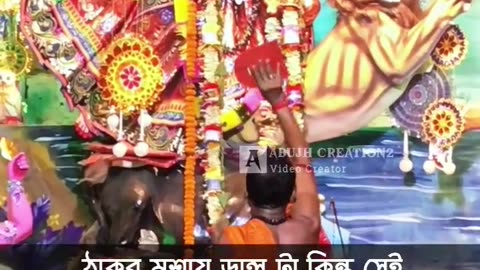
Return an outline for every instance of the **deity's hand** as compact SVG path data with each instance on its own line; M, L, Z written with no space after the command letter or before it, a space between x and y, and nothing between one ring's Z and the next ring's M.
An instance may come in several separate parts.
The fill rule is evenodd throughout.
M270 104L274 105L281 101L284 97L282 86L282 78L280 72L280 64L277 64L276 71L273 71L270 64L265 62L261 62L252 67L248 69L249 74L254 77L255 81L263 96Z
M8 167L8 172L9 180L18 181L23 181L28 172L30 168L26 155L23 153L21 153L17 155L9 162Z

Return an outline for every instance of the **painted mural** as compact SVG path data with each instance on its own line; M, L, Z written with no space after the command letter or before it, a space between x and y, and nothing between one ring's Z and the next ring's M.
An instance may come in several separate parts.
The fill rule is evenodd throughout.
M282 144L283 136L271 107L258 99L258 95L240 83L235 76L235 60L242 52L272 41L280 45L288 71L286 93L297 123L304 130L315 157L313 161L321 203L323 228L332 244L423 244L440 243L479 244L480 206L480 157L476 151L480 141L480 96L476 91L480 86L480 38L475 32L480 16L480 5L466 1L425 1L405 0L371 5L362 0L280 1L231 1L219 8L221 0L198 1L193 12L187 1L116 1L116 5L103 1L71 0L55 3L45 0L23 0L10 6L0 1L0 32L3 38L0 45L0 131L2 157L0 185L7 186L8 163L19 153L27 155L31 172L24 183L33 214L33 229L27 243L88 243L100 241L118 244L124 240L120 223L130 219L134 228L141 228L140 216L118 216L113 212L104 212L105 204L125 206L135 202L131 191L139 184L131 182L137 172L145 175L142 185L150 185L158 175L173 180L170 186L164 185L150 197L156 202L147 220L152 224L163 223L160 235L141 235L162 244L180 243L191 244L209 236L207 231L224 221L233 197L243 194L236 185L238 168L228 162L242 143L276 147ZM161 202L181 207L181 212L164 209ZM105 224L115 216L120 224ZM125 183L122 187L116 186L112 178ZM203 22L200 31L195 30L197 21ZM10 195L0 191L2 202ZM107 195L113 190L124 197ZM205 197L190 195L201 190ZM145 168L155 168L155 177ZM158 218L161 211L168 221ZM3 217L9 219L6 206ZM205 180L206 190L200 187Z
M415 100L431 99L425 95L424 84L421 79L417 87L408 86L415 91L400 98L395 104L373 119L367 127L343 138L329 141L325 148L341 145L359 145L372 151L381 151L377 154L369 153L354 156L346 156L344 152L341 158L330 155L316 161L323 170L318 172L319 180L319 188L323 193L337 201L339 223L350 231L350 243L396 244L461 243L475 244L480 240L477 236L479 216L475 211L479 195L477 191L478 164L479 160L476 149L478 134L470 125L467 117L467 130L452 149L451 158L457 169L451 175L441 172L429 174L424 170L425 161L432 157L431 149L422 140L414 138L422 132L418 132L421 115L410 113L422 107ZM468 42L465 60L442 79L449 82L448 90L456 104L466 104L466 110L478 108L479 98L475 90L479 88L480 84L474 73L480 68L477 58L479 58L474 23L480 11L480 7L474 2L473 9L455 21L462 30ZM404 150L409 151L413 169L407 173L403 173L400 167L404 156ZM323 15L327 18L336 12L325 5L325 14L321 14L317 19L320 24ZM324 32L328 32L328 26L317 28L319 39L325 38ZM403 133L406 129L410 137L406 141ZM475 118L476 111L471 110L471 119ZM437 89L436 96L447 89ZM405 148L405 141L409 142L409 148ZM331 211L328 217L334 217Z

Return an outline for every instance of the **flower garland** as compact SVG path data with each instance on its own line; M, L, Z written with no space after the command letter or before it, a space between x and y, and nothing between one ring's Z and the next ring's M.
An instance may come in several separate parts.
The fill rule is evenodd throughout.
M267 15L265 27L265 37L268 42L271 42L280 40L282 36L282 28L277 16L279 10L280 4L279 0L266 0L265 2L267 5Z
M275 135L278 130L278 125L277 121L276 116L273 112L271 106L268 102L263 101L260 106L259 111L258 121L256 121L257 128L259 133L259 138L258 145L265 147L275 147L279 145L276 139L275 140ZM280 42L282 37L282 28L281 23L278 19L278 14L280 10L280 4L281 4L279 0L265 0L266 6L267 17L265 21L265 38L267 42L272 42L276 41Z
M276 136L279 130L279 124L277 115L274 113L270 103L265 100L262 100L258 113L255 118L255 122L259 133L259 138L258 145L265 148L270 147L276 147L280 144Z
M222 157L223 153L222 148L221 141L223 137L222 131L221 110L223 95L217 82L220 79L217 72L220 66L221 52L221 46L219 38L221 28L219 23L218 4L216 0L209 0L205 2L203 11L200 19L203 23L201 29L203 48L201 52L203 56L203 76L205 80L202 84L202 96L203 100L202 109L204 122L204 134L203 138L206 148L206 156L204 161L205 167L205 172L204 177L207 184L207 191L205 195L207 209L210 224L216 224L221 216L221 206L219 197L222 193L222 183L224 179Z
M303 91L302 87L303 83L302 52L302 46L301 33L303 26L301 14L302 10L298 0L288 0L282 4L283 10L282 17L283 49L286 60L286 64L289 76L286 91L288 102L297 123L299 127L303 130L304 126L303 111Z
M268 42L277 41L281 42L283 51L286 59L286 64L289 76L286 90L287 98L297 123L302 130L304 128L303 111L303 93L302 89L303 79L302 56L303 47L302 46L302 37L301 32L302 28L300 15L301 9L298 2L294 0L288 0L284 2L280 2L280 0L267 0L267 16L265 28L265 37ZM266 146L275 146L275 141L272 137L272 131L276 121L271 121L272 123L268 125L261 125L259 132L260 136L259 145ZM268 105L263 106L264 113L270 109ZM278 20L279 12L281 13L281 21Z
M243 97L243 90L236 90L238 83L233 75L233 64L238 50L235 38L231 34L234 21L228 6L223 17L218 11L219 3L215 0L208 0L202 5L203 11L200 15L199 21L203 22L201 29L202 38L203 76L205 80L202 85L204 129L203 139L206 145L205 172L205 179L207 183L207 191L205 196L210 224L216 224L222 215L222 205L221 205L223 174L222 149L221 145L222 131L232 130L243 122L246 113L254 113L247 99L251 98L256 99L259 97L244 97L242 102L235 101L233 105L226 106L222 101L223 95L219 86L219 76L217 72L222 58L228 78L225 87L227 92L226 96L235 96L241 92ZM303 38L300 34L302 18L298 15L302 11L295 1L281 4L280 0L266 0L267 10L267 16L264 36L257 37L257 43L262 43L265 37L267 42L278 41L282 43L286 59L289 76L286 90L289 103L298 124L303 130L303 98L302 89L303 77L302 62L304 47L300 46ZM274 134L278 131L278 122L268 102L261 102L257 117L260 138L258 144L263 146L274 147L279 146ZM221 36L221 25L218 18L223 18L223 23L225 35ZM222 55L222 46L228 53ZM281 23L277 17L282 16ZM234 52L230 49L234 47Z
M196 5L194 1L186 0L188 19L187 18L186 55L186 66L187 84L185 94L185 159L184 192L184 245L189 246L194 245L195 239L194 235L195 219L195 197L196 193L195 186L196 176L195 178L197 135L197 123L195 107L196 99L196 89L194 83L196 75L197 42L196 9ZM186 252L186 257L190 257L192 252Z

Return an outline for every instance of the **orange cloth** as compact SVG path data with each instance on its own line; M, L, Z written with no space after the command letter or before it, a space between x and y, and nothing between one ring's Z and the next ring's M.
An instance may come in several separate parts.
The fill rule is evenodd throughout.
M224 235L232 245L276 245L277 241L273 233L267 225L262 221L257 219L253 219L242 226L235 226L227 227L224 232ZM294 204L289 204L286 209L287 218L291 218L291 212Z
M257 219L252 219L246 224L242 226L235 226L227 227L224 232L225 236L232 245L270 245L277 244L273 233L264 222ZM319 244L329 246L331 245L323 229L321 229L319 236ZM287 206L286 211L287 218L291 218L291 214L294 205L292 203Z
M277 269L275 259L277 256L277 251L274 247L277 243L277 241L269 227L264 222L257 219L253 219L242 226L235 226L227 227L224 231L224 236L231 245L245 245L245 247L239 247L234 249L234 259L268 259L264 269L271 270ZM261 245L264 247L259 247L252 250L248 245Z
M249 222L242 226L233 226L227 227L224 231L224 235L232 245L274 245L278 243L273 233L270 229L264 222L257 219L253 219L249 221ZM330 251L331 244L325 232L321 228L319 235L319 245ZM287 218L291 218L291 213L293 210L293 204L289 204L286 209ZM328 254L331 252L326 252Z
M260 220L256 219L252 219L243 226L232 226L225 228L223 235L230 245L262 245L269 246L278 244L277 240L267 224ZM264 248L256 249L253 253L251 248L239 248L235 250L235 258L242 259L269 259L265 269L276 269L276 265L275 260L277 251L271 248ZM319 235L319 248L316 249L326 253L328 259L331 254L331 244L322 228ZM286 210L287 218L291 218L291 212L293 208L293 204L289 204Z
M224 236L230 244L235 245L273 245L278 244L276 240L273 233L264 222L257 219L253 219L249 221L249 222L242 226L235 226L227 227L224 231Z

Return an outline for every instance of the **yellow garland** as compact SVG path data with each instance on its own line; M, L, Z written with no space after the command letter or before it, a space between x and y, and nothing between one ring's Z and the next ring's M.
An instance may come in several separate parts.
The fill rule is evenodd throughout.
M204 112L205 126L218 128L219 136L221 139L221 100L222 98L217 81L222 78L217 78L217 70L220 64L221 51L216 47L220 47L219 35L221 30L218 13L216 0L208 0L205 4L201 20L205 22L201 30L204 46L202 50L203 58L203 76L205 80L204 91L209 92L204 94L204 101L210 103ZM206 164L204 177L206 182L211 181L224 181L222 158L222 150L221 143L217 141L210 141L210 138L204 137L206 141ZM208 218L209 218L209 224L216 224L221 217L223 210L219 201L219 197L223 191L217 191L207 190L205 195Z
M196 193L195 186L196 176L195 178L197 135L197 122L195 109L196 91L193 81L196 75L197 41L196 16L196 5L194 1L186 0L188 4L187 12L188 16L187 24L186 49L186 73L188 80L185 92L185 160L184 191L184 245L189 246L194 245L195 241L194 233L195 219L195 197ZM185 257L193 257L192 250L185 252Z
M217 128L219 133L221 130L221 123L220 119L221 109L219 108L220 98L219 88L217 82L216 72L220 62L220 51L214 47L221 45L218 37L220 29L216 0L211 0L206 2L205 9L202 14L205 22L201 30L202 34L202 40L206 46L202 51L203 55L203 68L204 76L207 86L205 91L209 91L212 93L207 93L208 98L211 103L205 111L205 125L210 128L213 126ZM207 181L219 181L223 180L223 173L221 161L221 156L222 154L220 141L206 141L207 145L207 163L205 177Z
M288 86L291 87L299 86L303 85L302 55L298 47L300 46L301 40L295 44L285 44L286 39L291 37L289 31L283 31L284 35L283 39L286 50L285 54L288 73ZM283 27L295 26L297 27L299 37L301 38L302 25L300 7L300 3L295 0L289 0L283 8L282 19ZM298 126L303 130L304 128L304 118L303 109L299 107L295 107L291 109ZM289 48L290 46L295 49Z
M265 36L267 40L267 41L271 41L280 40L281 36L281 26L276 16L280 4L279 0L266 0L265 2L267 6L267 13L268 18L266 19L265 32Z
M220 30L220 24L217 19L218 14L216 13L215 0L211 0L206 3L204 12L205 22L201 30L204 43L208 46L202 49L204 77L209 84L215 84L216 79L214 72L215 68L219 63L220 52L210 46L215 46L219 40L218 33ZM280 0L266 0L268 17L266 21L265 38L269 41L280 40L282 37L281 24L276 17L280 4ZM290 49L285 52L286 61L289 73L288 84L291 86L301 85L303 80L303 71L301 65L302 56L297 48L294 50ZM221 217L221 206L219 202L218 194L207 192L206 196L208 213L211 225ZM266 121L270 124L259 126L260 137L259 144L269 146L277 146L274 137L276 125L270 121ZM221 154L218 150L218 143L214 142L207 145L207 166L206 170L214 172L212 167L216 167L221 162L219 158ZM283 21L287 21L292 22L292 17L298 19L293 22L298 26L300 20L299 15L295 9L290 9L287 4L283 9ZM294 108L293 112L299 126L303 129L303 113L301 108ZM205 120L211 125L216 123L214 114L205 113ZM206 180L220 180L210 174L205 175ZM271 112L270 106L265 104L262 108ZM290 44L294 47L300 44ZM289 44L284 44L287 49Z
M258 145L265 147L277 147L279 142L277 142L275 134L278 130L278 125L276 119L276 117L273 112L271 106L268 102L262 102L259 110L263 110L266 117L261 116L261 120L257 122L257 127L259 134L259 138ZM267 0L265 2L267 6L267 16L265 27L265 37L268 42L276 41L280 41L282 36L281 30L281 25L277 18L277 13L280 6L280 0Z

